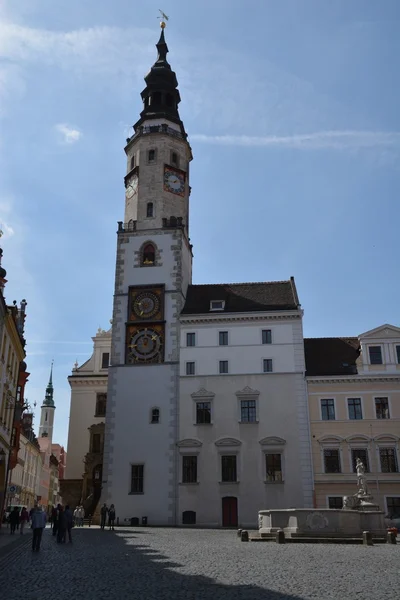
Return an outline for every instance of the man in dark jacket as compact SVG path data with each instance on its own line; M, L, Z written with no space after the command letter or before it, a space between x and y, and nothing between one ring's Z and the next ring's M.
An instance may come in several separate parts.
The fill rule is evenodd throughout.
M10 534L14 534L16 529L19 524L20 517L19 515L19 511L18 507L14 507L13 511L11 512L9 517L10 527Z
M67 523L67 518L65 512L61 506L60 507L58 511L58 517L57 522L58 526L57 533L57 542L60 543L65 543L66 539Z
M53 527L53 536L56 536L58 528L58 523L59 513L61 506L62 505L58 504L56 509L53 509L52 513Z
M73 514L68 504L65 508L65 512L64 512L66 520L66 524L68 536L69 543L72 543L72 538L71 533L73 526Z
M104 530L106 523L107 516L108 512L108 509L106 503L104 503L100 510L101 516L101 529Z

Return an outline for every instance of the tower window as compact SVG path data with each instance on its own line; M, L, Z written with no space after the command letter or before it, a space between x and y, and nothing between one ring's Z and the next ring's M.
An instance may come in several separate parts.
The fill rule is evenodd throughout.
M161 92L154 92L152 95L151 104L154 105L160 105L161 103Z
M155 249L153 245L151 244L146 244L143 250L143 262L142 260L143 265L148 265L146 266L154 265L155 261Z
M149 218L154 216L153 213L153 204L154 203L150 202L148 204L147 202L146 213L146 217Z
M130 168L131 170L134 169L135 165L135 156L134 154L131 158L130 164Z
M172 152L171 155L171 164L177 167L179 166L179 157L177 153L176 152Z
M151 412L151 423L154 424L158 424L160 421L160 410L157 408L153 408Z
M155 162L156 154L156 153L155 149L150 149L148 152L148 162L150 163Z
M166 97L166 104L168 107L172 107L173 105L173 98L171 94L167 94Z
M48 413L46 410L45 415L45 422L49 421L48 420Z

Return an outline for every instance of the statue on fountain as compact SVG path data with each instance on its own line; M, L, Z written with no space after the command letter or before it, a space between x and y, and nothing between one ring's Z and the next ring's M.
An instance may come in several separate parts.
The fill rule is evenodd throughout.
M357 493L351 496L345 496L343 502L343 509L366 510L378 509L378 506L372 503L372 497L368 489L367 482L366 484L365 468L364 464L360 458L356 458L356 463L357 483L358 489Z
M369 495L368 488L366 482L365 471L365 467L363 463L360 458L357 458L356 461L357 482L358 486L358 494L364 496L365 496Z

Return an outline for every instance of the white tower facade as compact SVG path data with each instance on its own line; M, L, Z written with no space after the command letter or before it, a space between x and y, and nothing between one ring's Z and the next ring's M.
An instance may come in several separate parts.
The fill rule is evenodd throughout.
M53 398L54 390L52 380L52 373L53 365L51 369L49 381L46 390L45 398L42 405L41 410L41 414L39 430L39 438L48 438L50 448L52 443L54 422L55 410L54 400Z
M179 358L180 336L179 317L191 279L192 254L188 234L189 164L193 156L178 112L179 96L176 77L166 59L168 49L162 32L157 46L158 58L145 79L146 87L142 94L144 108L125 149L127 160L125 220L119 223L118 230L111 355L108 383L102 502L114 503L121 518L146 517L152 525L173 525L178 523L178 462L177 443L179 439Z

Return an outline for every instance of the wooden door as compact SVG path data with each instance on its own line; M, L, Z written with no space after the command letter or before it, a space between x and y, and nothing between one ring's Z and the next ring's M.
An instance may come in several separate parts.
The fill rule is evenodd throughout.
M233 527L237 526L238 522L238 518L237 497L223 497L222 500L222 521L223 527Z

